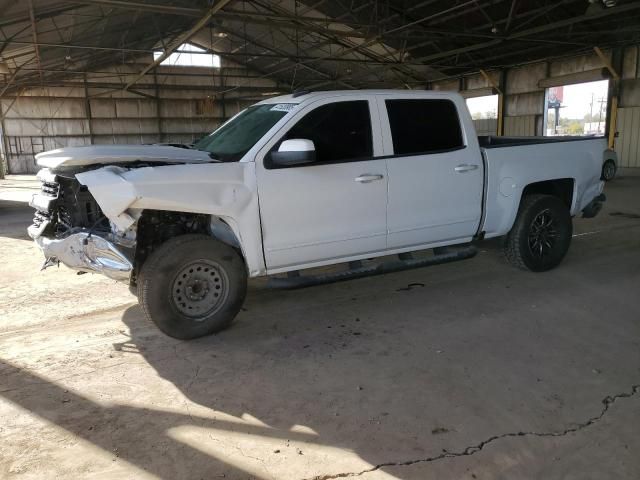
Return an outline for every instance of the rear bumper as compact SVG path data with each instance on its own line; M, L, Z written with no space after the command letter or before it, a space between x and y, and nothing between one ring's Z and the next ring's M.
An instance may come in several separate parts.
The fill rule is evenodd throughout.
M112 279L123 282L129 282L133 268L132 262L128 258L115 244L100 236L84 231L77 232L60 239L54 239L39 235L38 229L32 229L33 225L29 230L30 235L43 252L45 259L44 268L60 262L68 267L79 271L100 273Z
M594 198L582 211L582 218L592 218L596 216L601 210L603 205L606 200L606 195L602 193Z

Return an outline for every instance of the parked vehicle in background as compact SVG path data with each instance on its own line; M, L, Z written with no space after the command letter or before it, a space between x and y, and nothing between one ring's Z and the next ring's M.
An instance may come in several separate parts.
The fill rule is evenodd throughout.
M617 171L617 156L616 152L610 149L607 149L604 154L604 160L603 162L601 179L605 181L609 181L615 178Z
M47 266L59 262L77 270L97 272L132 285L146 314L165 334L184 339L215 333L228 326L241 308L249 277L269 275L275 286L296 287L468 258L475 254L475 241L504 235L506 257L517 267L537 272L552 269L563 260L572 238L572 215L596 216L604 200L601 176L606 143L604 138L533 138L477 137L462 96L452 93L425 91L362 91L294 94L268 99L243 111L189 149L166 146L96 146L68 148L37 154L43 191L32 199L36 214L29 233L43 251ZM345 263L344 272L298 275L300 270ZM411 252L433 250L433 255L416 258ZM390 255L398 255L398 261L374 261Z

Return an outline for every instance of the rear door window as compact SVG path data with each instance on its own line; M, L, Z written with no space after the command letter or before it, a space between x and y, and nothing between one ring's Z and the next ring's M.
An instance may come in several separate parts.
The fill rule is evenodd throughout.
M412 155L434 153L464 148L463 140L460 122L455 104L451 100L431 99L396 99L385 101L387 111L389 119L394 151L394 155Z

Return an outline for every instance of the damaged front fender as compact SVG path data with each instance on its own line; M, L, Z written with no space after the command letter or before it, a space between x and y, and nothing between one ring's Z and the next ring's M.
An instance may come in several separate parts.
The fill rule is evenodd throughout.
M220 218L228 224L238 239L251 277L266 273L262 249L257 189L254 164L250 162L227 163L168 165L127 169L122 167L109 166L77 174L78 181L87 187L107 218L121 230L125 230L135 223L134 212L147 209L207 214Z
M125 230L131 226L135 221L131 216L125 213L128 208L137 198L133 185L121 176L128 171L122 167L110 166L99 169L77 174L76 177L81 184L88 186L89 190L100 206L104 214L121 230ZM104 201L100 200L102 197Z

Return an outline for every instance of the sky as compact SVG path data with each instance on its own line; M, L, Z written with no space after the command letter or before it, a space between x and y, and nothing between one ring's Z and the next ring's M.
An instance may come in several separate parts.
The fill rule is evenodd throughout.
M466 100L468 108L473 116L476 113L484 113L490 111L497 112L498 102L498 95L489 95L491 96L486 96L470 98Z
M606 79L601 81L593 82L564 86L564 97L560 114L560 118L582 119L586 114L590 113L592 98L593 93L593 114L597 115L600 108L599 100L604 98L605 102L602 107L603 119L606 114L606 104L608 84Z
M177 66L194 66L214 68L220 68L220 57L217 55L209 54L203 49L189 43L185 43L178 48L179 52L175 52L169 55L165 60L161 62L162 65ZM158 59L163 53L162 51L154 51L154 59ZM192 53L185 53L187 52L194 52Z

